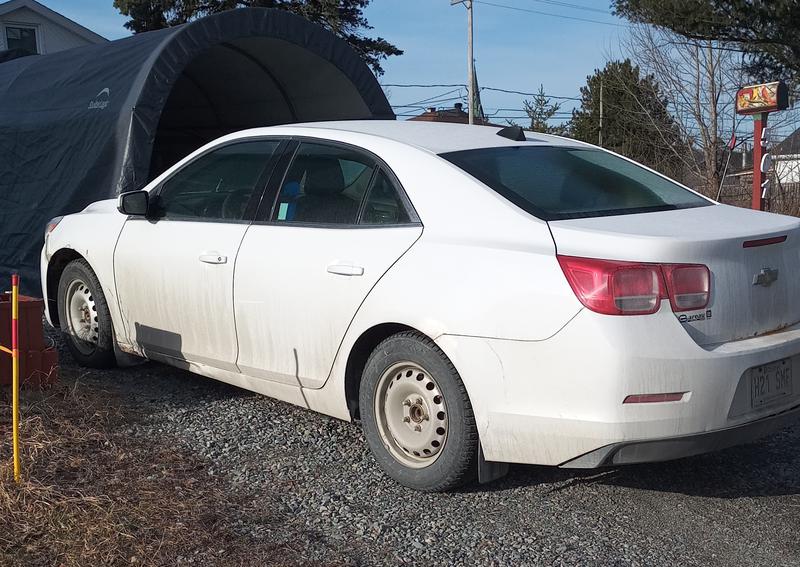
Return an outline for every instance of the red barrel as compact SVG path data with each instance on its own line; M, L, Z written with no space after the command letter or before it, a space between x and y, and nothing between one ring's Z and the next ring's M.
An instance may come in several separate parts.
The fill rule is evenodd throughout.
M19 323L20 385L25 386L45 387L58 379L58 352L54 347L45 343L43 325L44 304L42 299L23 296L19 296ZM0 293L0 344L10 349L12 344L11 323L12 314L11 293ZM10 385L12 381L12 356L0 352L0 385Z

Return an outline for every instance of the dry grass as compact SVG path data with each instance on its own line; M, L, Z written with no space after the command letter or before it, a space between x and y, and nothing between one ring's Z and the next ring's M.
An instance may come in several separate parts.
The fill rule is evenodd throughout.
M284 546L270 546L234 532L230 519L245 509L219 481L207 475L204 463L158 439L144 440L122 433L139 417L115 403L112 395L83 389L78 381L64 380L72 386L60 385L43 394L25 392L22 424L24 481L17 486L11 479L10 409L6 399L0 400L0 565L103 565L122 564L171 565L182 563L229 565L289 563L292 551ZM265 521L263 510L258 512L261 523Z

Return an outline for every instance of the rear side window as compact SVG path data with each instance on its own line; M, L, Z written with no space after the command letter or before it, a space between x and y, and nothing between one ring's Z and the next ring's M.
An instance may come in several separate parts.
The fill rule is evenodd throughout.
M360 221L361 225L401 224L410 222L409 216L401 199L397 188L388 176L383 170L379 170L377 174L373 185L369 192Z
M280 223L287 222L322 224L356 224L361 203L374 175L376 164L367 156L349 149L313 143L301 143L283 181L272 220Z
M443 154L441 156L462 169L529 213L546 220L604 216L704 206L711 203L669 180L619 157L601 150L563 147L527 146L477 149Z
M168 219L196 219L238 221L243 220L247 205L254 192L262 190L257 184L279 142L263 140L230 144L210 152L191 162L164 182L158 195L158 204L160 215Z

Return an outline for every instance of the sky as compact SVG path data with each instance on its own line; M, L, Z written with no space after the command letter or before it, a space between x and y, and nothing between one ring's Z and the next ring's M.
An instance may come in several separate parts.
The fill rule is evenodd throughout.
M506 118L520 116L525 96L487 90L493 88L533 93L542 85L547 94L560 97L577 97L586 77L619 50L619 42L625 33L625 21L612 16L609 9L610 0L474 0L474 54L483 107L486 113L498 123L504 123ZM405 51L403 55L390 58L383 63L385 74L378 78L383 85L414 84L467 84L467 14L463 5L450 6L450 0L373 0L364 14L374 28L367 34L383 37ZM123 25L126 19L113 8L112 0L38 0L46 5L109 39L115 39L129 35ZM421 101L430 98L439 107L448 107L462 99L466 103L466 89L456 87L411 88L385 85L385 90L398 115L411 115L435 104ZM573 107L575 101L559 99L565 112Z
M474 4L474 55L479 86L534 93L541 84L548 95L578 98L580 88L594 69L603 67L609 53L617 52L619 40L625 32L624 22L609 13L607 0L570 0L566 2L535 0L489 0ZM404 55L388 59L384 66L386 73L380 78L381 84L465 84L467 80L467 10L461 5L451 6L449 0L374 0L366 14L375 32L405 51ZM481 101L486 113L498 117L519 116L525 96L481 90ZM393 105L406 105L453 90L449 88L420 89L384 87ZM575 20L542 13L593 20L606 24ZM575 101L564 100L562 110L570 110ZM419 109L399 108L395 111L403 114ZM564 3L589 9L569 8ZM452 100L436 106L452 105ZM460 93L453 93L439 98L447 98ZM519 9L502 8L498 5L509 6ZM463 88L460 94L466 98Z

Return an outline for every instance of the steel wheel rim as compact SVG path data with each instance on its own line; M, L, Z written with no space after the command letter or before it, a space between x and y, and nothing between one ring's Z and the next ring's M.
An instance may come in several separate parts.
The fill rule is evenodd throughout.
M74 338L73 342L76 348L84 355L91 355L97 347L99 340L99 321L97 311L97 307L90 289L81 279L75 279L68 285L65 296L65 302L67 309L66 317L69 334Z
M410 468L424 468L434 463L441 454L446 442L448 430L448 417L444 396L434 378L419 364L407 361L397 363L386 369L379 380L374 403L374 409L379 432L384 445L395 460Z

